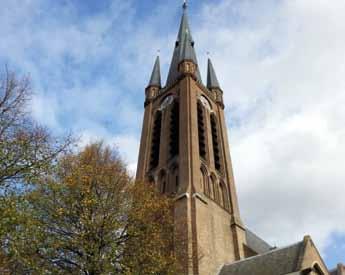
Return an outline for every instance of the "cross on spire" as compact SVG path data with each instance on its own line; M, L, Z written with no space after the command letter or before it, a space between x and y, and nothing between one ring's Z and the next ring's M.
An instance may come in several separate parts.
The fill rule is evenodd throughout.
M188 5L187 2L187 0L184 0L183 7L183 9L186 9Z

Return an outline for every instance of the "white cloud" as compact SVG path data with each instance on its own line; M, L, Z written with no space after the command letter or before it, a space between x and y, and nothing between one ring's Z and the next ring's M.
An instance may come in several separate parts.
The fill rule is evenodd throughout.
M220 81L223 87L230 132L232 155L243 216L248 225L275 244L280 245L301 239L303 234L311 234L323 251L333 232L345 232L345 210L342 197L345 192L345 170L343 158L345 151L345 57L344 53L345 45L345 2L341 0L256 0L219 0L202 2L200 10L190 19L202 73L206 71L206 52L210 51ZM173 3L161 2L139 22L135 2L114 0L108 9L91 16L81 16L72 2L62 5L54 1L30 1L8 0L3 3L0 12L0 59L31 74L37 94L32 107L36 118L59 132L72 129L81 137L81 144L102 138L108 143L118 145L133 172L137 158L143 107L144 88L152 67L156 50L161 49L163 73L165 77L172 53L178 23L175 12L180 8Z
M305 0L291 1L224 1L217 6L204 8L202 15L203 24L197 31L197 47L201 42L201 50L211 48L215 67L224 89L229 124L234 126L230 132L232 155L243 216L248 225L256 230L274 244L280 245L299 240L306 234L311 234L323 252L329 242L333 232L345 232L345 205L343 201L345 190L345 168L343 158L345 151L345 77L345 39L343 35L345 28L343 17L345 10L345 4L342 0L328 1L324 0L314 1Z

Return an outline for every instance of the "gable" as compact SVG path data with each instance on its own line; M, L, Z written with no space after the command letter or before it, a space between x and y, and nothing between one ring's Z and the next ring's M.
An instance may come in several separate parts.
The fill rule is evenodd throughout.
M298 270L302 270L310 268L312 268L314 273L317 274L324 275L322 274L328 275L329 273L327 268L317 249L312 240L308 235L304 239L303 243L304 243L303 253L301 254L299 259Z

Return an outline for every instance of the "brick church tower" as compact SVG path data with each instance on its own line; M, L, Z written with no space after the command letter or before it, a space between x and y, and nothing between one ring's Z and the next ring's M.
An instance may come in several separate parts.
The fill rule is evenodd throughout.
M137 173L137 180L149 180L155 182L161 191L175 196L175 218L179 234L186 237L184 249L189 256L188 274L211 274L216 272L222 264L240 259L244 257L245 232L240 217L229 149L226 124L224 114L223 93L218 82L212 63L208 60L207 86L202 83L194 48L194 44L187 18L187 5L184 3L182 18L166 85L162 87L161 82L159 57L157 57L149 84L146 90L145 110Z
M175 243L183 268L181 274L206 275L214 274L227 275L267 275L288 274L345 275L345 267L339 264L336 270L329 272L314 244L308 235L302 241L284 248L274 248L243 226L240 216L231 160L224 112L223 93L216 76L211 60L208 60L207 81L206 86L202 82L187 16L187 6L185 2L180 26L165 87L161 85L160 64L159 57L157 57L149 84L145 91L145 108L139 156L137 172L137 181L148 181L154 183L161 192L174 197Z

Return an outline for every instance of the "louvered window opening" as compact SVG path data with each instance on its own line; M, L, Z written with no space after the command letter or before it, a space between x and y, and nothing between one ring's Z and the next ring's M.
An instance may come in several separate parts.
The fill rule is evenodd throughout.
M217 123L216 119L214 115L211 115L211 122L212 140L213 145L214 161L215 167L217 171L221 172L222 167L221 166L221 159L220 152L219 139L218 132Z
M170 116L170 142L169 146L170 150L169 149L170 157L171 159L179 154L179 102L175 100L171 109Z
M157 167L159 163L160 147L161 132L162 120L162 114L160 111L156 113L154 121L152 137L151 153L150 164L150 168L151 170Z
M204 108L200 101L198 101L197 106L197 112L198 126L198 130L199 148L199 154L201 158L206 159L206 146L205 127L205 121Z

